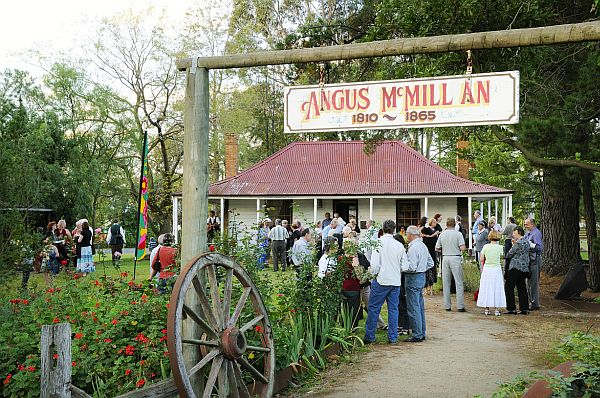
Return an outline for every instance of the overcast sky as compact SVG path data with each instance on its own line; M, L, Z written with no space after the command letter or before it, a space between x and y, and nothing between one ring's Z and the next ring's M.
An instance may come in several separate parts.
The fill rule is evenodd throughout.
M104 17L109 17L124 11L142 12L150 7L166 9L167 17L166 26L183 20L186 10L193 4L205 4L210 0L0 0L0 70L10 67L35 71L38 60L29 58L30 50L37 50L47 56L61 52L75 54L80 51L86 40L92 39L99 20Z

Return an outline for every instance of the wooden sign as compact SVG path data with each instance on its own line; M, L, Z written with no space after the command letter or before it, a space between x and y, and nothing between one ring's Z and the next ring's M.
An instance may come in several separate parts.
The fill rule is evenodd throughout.
M289 133L358 130L437 127L506 124L516 124L519 120L519 71L514 71L504 72L384 81L334 84L322 86L292 86L284 88L284 132Z

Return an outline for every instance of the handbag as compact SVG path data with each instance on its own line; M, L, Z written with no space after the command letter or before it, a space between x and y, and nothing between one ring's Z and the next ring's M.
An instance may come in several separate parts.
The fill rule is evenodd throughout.
M152 269L156 271L157 272L161 272L162 268L162 266L160 260L160 247L157 252L155 260L152 265Z

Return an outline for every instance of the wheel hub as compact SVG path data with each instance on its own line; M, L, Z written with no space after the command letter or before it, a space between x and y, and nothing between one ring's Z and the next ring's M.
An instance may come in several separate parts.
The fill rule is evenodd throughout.
M221 343L222 351L224 356L229 359L234 360L242 356L246 352L247 344L246 339L243 333L236 326L231 326L224 330L221 336Z

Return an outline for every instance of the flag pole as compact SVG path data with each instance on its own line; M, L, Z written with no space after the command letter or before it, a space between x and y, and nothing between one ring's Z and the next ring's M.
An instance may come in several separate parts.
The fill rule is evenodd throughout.
M140 178L139 182L138 199L138 203L137 207L138 209L136 221L137 226L136 235L136 245L134 249L134 263L133 278L135 281L136 274L138 250L140 235L139 237L140 229L141 203L142 197L142 188L143 182L146 157L147 135L147 131L145 129L142 151L142 156Z

